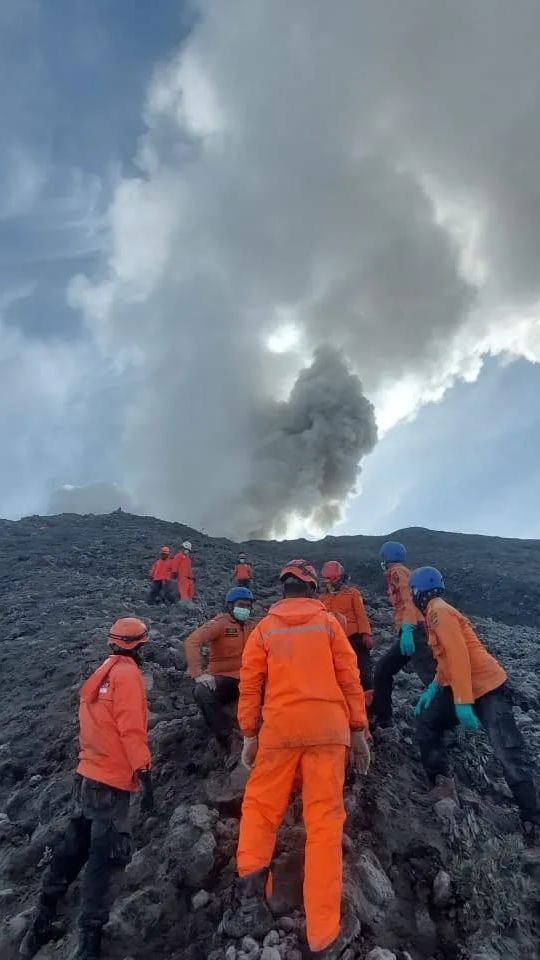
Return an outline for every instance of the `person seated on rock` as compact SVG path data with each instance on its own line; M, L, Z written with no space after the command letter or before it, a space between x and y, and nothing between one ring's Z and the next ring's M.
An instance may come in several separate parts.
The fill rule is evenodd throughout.
M101 956L102 930L108 919L110 883L114 872L125 867L130 860L132 843L128 819L131 795L142 789L141 811L152 812L153 798L147 730L148 711L145 687L140 668L142 647L148 640L148 629L140 619L127 617L112 624L108 637L111 654L83 685L80 692L80 757L68 827L53 847L51 860L43 875L37 909L20 949L20 957L30 960L54 935L57 903L86 864L81 886L79 926L80 930L77 960L94 960Z
M251 772L244 795L237 855L238 877L222 921L225 932L232 937L261 936L275 925L265 898L270 886L270 868L278 830L286 812L295 776L301 773L304 822L307 834L305 863L304 894L309 948L325 960L335 959L359 932L359 923L349 911L341 919L342 869L342 835L345 816L343 794L346 752L350 747L352 761L363 774L369 769L370 753L366 738L368 724L356 656L338 620L316 599L317 573L306 560L293 560L280 573L284 599L274 605L249 636L242 661L238 718L244 737L242 762Z
M423 765L430 781L435 785L438 777L448 777L448 763L443 733L458 724L470 731L484 729L496 757L501 764L505 778L519 808L525 839L537 839L540 825L540 809L523 738L515 722L506 672L480 641L469 620L442 598L445 588L442 574L433 566L416 569L410 576L410 587L414 603L424 616L427 624L429 644L435 656L437 668L434 680L421 696L416 707L418 741Z
M248 562L245 553L239 553L233 574L233 581L239 586L250 588L253 575L253 568Z
M238 699L240 669L243 651L248 637L255 625L251 615L254 599L252 592L244 587L235 587L228 591L225 600L225 611L194 631L185 641L185 651L189 674L195 681L194 698L215 738L226 753L230 755L233 745L234 719L223 709L226 704L235 704ZM208 648L208 666L203 670L201 652L203 647Z
M362 594L358 588L347 584L345 570L342 564L337 561L327 561L321 569L322 589L320 598L326 609L335 615L341 614L346 622L345 631L356 654L360 676L367 706L371 705L373 694L373 677L371 655L373 643L371 626L365 610Z
M179 598L184 601L192 601L196 595L196 582L191 559L192 545L190 541L184 541L181 549L173 558L171 562L172 579L177 581L177 589Z
M394 677L410 662L425 686L431 682L435 673L435 662L427 643L427 637L424 619L420 611L416 609L412 600L409 584L410 570L405 566L406 550L403 544L388 540L381 548L379 555L387 586L388 597L393 611L398 639L391 647L377 662L374 673L374 690L371 717L375 726L388 727L392 726L392 698Z
M167 603L174 603L175 599L174 592L171 588L172 586L172 561L170 557L170 548L167 546L163 546L160 551L160 556L154 563L150 569L149 574L151 585L148 597L148 604L156 604L160 599Z

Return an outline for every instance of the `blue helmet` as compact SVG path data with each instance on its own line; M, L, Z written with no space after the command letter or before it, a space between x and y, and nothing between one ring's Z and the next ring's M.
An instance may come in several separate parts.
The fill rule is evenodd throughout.
M443 577L439 570L433 567L426 566L417 569L412 572L409 579L409 585L413 596L435 590L443 591L445 588Z
M254 601L253 593L246 587L237 586L230 589L226 595L225 599L227 604L239 601Z
M392 541L387 541L381 546L379 553L381 560L385 563L404 563L406 559L406 549L404 545L398 542Z

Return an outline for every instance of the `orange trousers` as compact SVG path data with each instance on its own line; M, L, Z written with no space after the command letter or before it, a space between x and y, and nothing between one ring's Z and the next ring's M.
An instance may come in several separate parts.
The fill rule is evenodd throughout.
M195 583L193 578L186 575L179 571L178 578L178 592L181 600L193 600L195 595Z
M295 776L299 773L302 780L303 815L306 832L304 895L308 944L313 951L323 950L338 936L340 928L342 881L342 836L345 817L343 794L346 747L338 745L275 749L260 748L246 788L242 809L237 859L238 874L242 877L271 865L277 832L286 812Z

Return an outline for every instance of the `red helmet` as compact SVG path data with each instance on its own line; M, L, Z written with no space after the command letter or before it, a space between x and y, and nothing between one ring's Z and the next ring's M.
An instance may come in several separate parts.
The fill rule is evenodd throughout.
M305 583L311 583L316 589L318 581L316 569L306 561L302 559L296 559L289 562L282 570L279 578L282 582L289 577L293 577Z
M340 582L345 577L345 570L342 564L337 561L326 561L323 566L321 573L322 579L326 580L333 584Z
M148 641L148 629L146 625L142 620L132 617L128 617L119 619L112 625L109 632L108 641L109 645L120 647L124 649L131 650Z

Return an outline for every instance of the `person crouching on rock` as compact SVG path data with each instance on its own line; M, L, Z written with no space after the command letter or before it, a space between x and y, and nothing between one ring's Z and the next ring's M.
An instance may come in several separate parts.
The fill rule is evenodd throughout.
M101 956L102 929L109 917L109 890L113 872L125 867L131 858L132 841L128 821L132 793L142 790L141 811L149 813L154 809L147 730L148 713L145 686L140 670L142 646L148 641L148 629L140 619L124 618L113 623L108 638L111 654L83 685L80 692L80 751L72 814L67 828L54 847L51 861L43 875L38 907L31 926L20 948L20 956L28 960L53 936L57 903L86 864L81 886L79 927L80 931L77 960L94 960Z
M343 797L346 751L350 746L352 763L365 775L369 767L370 753L365 734L368 728L364 697L354 652L337 618L328 612L316 597L317 573L305 560L293 560L280 572L284 599L274 605L249 636L242 661L238 718L244 737L242 763L251 770L244 797L237 854L238 877L222 921L225 934L237 938L249 935L260 937L275 925L265 897L269 890L270 872L277 832L285 815L296 774L301 772L303 808L306 835L304 894L309 948L322 960L334 960L359 933L360 925L353 913L341 914L342 874L342 837L345 814Z
M170 556L170 548L167 546L163 546L160 551L160 556L154 563L149 572L149 577L151 581L151 585L148 597L148 604L156 604L160 599L168 603L174 603L176 599L175 595L176 587L172 582L172 568L173 562Z
M445 588L442 575L436 568L425 567L415 570L410 577L410 586L414 602L425 617L428 630L428 641L437 662L436 678L423 693L416 706L418 743L424 768L432 784L436 785L439 777L447 778L448 764L443 732L458 725L475 732L483 727L496 757L501 764L506 781L520 810L525 841L536 842L540 826L540 809L523 738L515 722L506 672L480 641L468 619L441 598Z
M424 685L428 685L433 679L435 672L435 662L427 643L427 635L423 614L414 606L409 585L410 570L405 566L406 556L406 549L403 544L393 541L387 541L381 548L379 554L386 582L389 601L393 610L394 620L398 638L388 651L378 660L374 674L374 690L372 708L372 722L379 727L391 727L393 722L392 698L394 677L410 662Z
M206 722L222 749L228 754L232 752L234 720L224 709L224 705L236 703L238 698L240 669L243 651L248 637L255 625L251 615L254 598L252 592L244 587L233 587L226 595L224 612L195 630L185 641L185 651L189 674L195 681L194 698L202 713ZM207 668L203 670L201 652L202 647L208 648L209 655Z
M347 584L345 569L339 561L326 561L321 570L322 589L320 599L329 612L343 615L345 622L345 631L356 654L361 681L367 706L371 706L373 694L373 675L371 653L373 646L372 629L364 605L363 598L358 588Z

